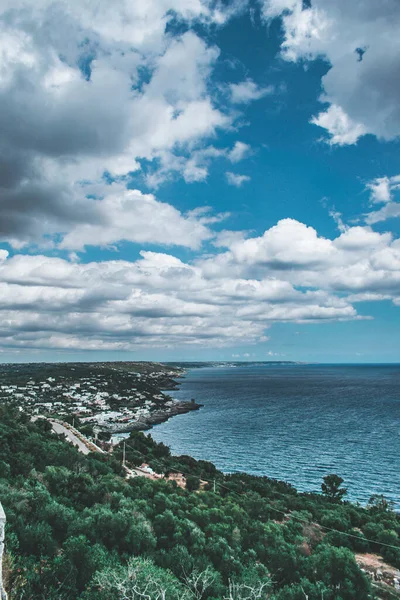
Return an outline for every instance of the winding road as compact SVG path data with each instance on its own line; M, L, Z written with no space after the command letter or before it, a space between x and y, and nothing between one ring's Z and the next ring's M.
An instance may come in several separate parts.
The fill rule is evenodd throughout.
M53 431L58 434L63 434L73 445L77 447L79 451L86 455L90 453L91 451L86 443L81 439L71 430L59 422L49 418L49 422L51 423Z
M67 423L63 423L63 422L53 418L48 418L41 415L36 415L31 418L33 422L39 419L46 419L51 424L52 428L55 433L64 435L69 442L76 446L79 451L86 455L91 452L95 452L105 454L105 451L89 440L81 433L73 427Z

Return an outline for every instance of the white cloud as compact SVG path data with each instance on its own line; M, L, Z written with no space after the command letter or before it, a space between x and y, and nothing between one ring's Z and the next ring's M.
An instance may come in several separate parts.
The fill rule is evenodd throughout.
M208 45L192 29L175 37L166 32L166 26L174 13L191 24L198 21L220 24L233 13L232 7L224 11L209 0L154 0L131 2L118 0L111 9L104 0L96 1L59 3L52 0L38 0L34 5L26 0L6 1L0 7L0 52L2 59L0 70L0 125L2 132L0 147L0 178L2 219L0 225L0 236L17 247L32 243L45 243L43 237L57 233L76 235L76 231L100 227L104 238L115 239L116 228L105 234L98 203L88 202L82 182L104 186L104 173L118 178L121 185L127 175L140 170L143 159L155 168L148 178L156 183L168 178L171 169L182 174L188 182L203 180L207 174L207 165L198 164L190 155L203 149L219 130L230 126L232 118L216 106L209 89L209 78L219 56L218 47ZM137 210L129 216L125 210L124 215L130 223L137 216ZM202 160L207 163L217 156L217 150ZM120 197L130 196L126 186Z
M326 111L319 114L311 119L311 123L326 129L330 134L329 144L334 145L347 145L356 143L361 136L368 132L367 131L363 124L353 122L340 106L335 105L331 105Z
M390 245L393 236L389 233L379 233L374 231L369 227L353 226L355 227L348 228L333 242L334 246L340 250L353 251L364 251L365 249L372 250L370 249L376 250Z
M390 218L395 218L400 216L400 203L395 201L395 194L400 188L400 175L390 177L384 176L386 177L377 178L368 183L367 187L370 191L370 199L372 204L385 204L381 209L368 213L364 218L369 225L384 221Z
M220 7L207 0L144 0L137 0L133 2L126 0L116 0L112 6L105 0L87 0L83 3L73 0L62 6L53 0L39 0L33 5L27 0L4 0L2 7L6 10L12 11L12 17L22 11L40 26L46 24L46 18L52 17L51 12L56 13L55 17L63 15L66 23L60 23L55 19L53 24L56 29L43 30L47 35L45 40L46 44L53 36L61 36L63 44L68 44L69 39L67 33L76 33L74 26L78 22L83 31L90 31L105 43L127 45L138 49L142 52L154 51L158 53L165 43L165 27L169 20L176 14L181 18L188 21L198 20L220 24L231 15L229 11L224 15ZM68 51L73 54L76 49L72 46Z
M392 196L391 193L391 185L390 178L385 176L381 178L377 178L366 185L371 191L370 197L372 202L377 203L385 203L390 201Z
M249 145L239 141L236 141L233 147L229 152L227 156L229 160L233 163L239 162L248 156L251 152L251 148Z
M330 240L318 237L317 232L312 228L292 219L283 219L275 226L265 232L263 236L240 241L232 244L231 251L236 260L241 263L268 265L278 268L281 264L283 269L287 263L293 268L297 266L317 264L322 261L326 262L336 251Z
M235 242L239 242L243 240L245 235L249 232L227 230L223 230L217 233L215 237L212 241L212 243L215 247L224 248L228 248Z
M400 66L400 12L397 0L352 2L345 0L313 0L311 5L306 5L300 0L262 0L264 18L269 19L282 16L284 39L282 46L282 56L289 61L323 59L329 63L330 69L322 79L323 93L321 100L331 105L313 119L314 123L326 129L330 136L330 143L339 145L353 144L362 136L368 133L385 140L392 140L400 136L400 88L398 74Z
M72 228L63 239L58 247L73 250L82 250L86 245L99 246L107 246L115 244L121 241L130 241L138 243L156 243L160 245L180 245L192 248L199 248L202 242L212 236L210 231L195 214L184 216L179 211L169 204L158 201L150 194L143 194L137 190L127 190L119 184L113 184L104 188L104 197L98 200L91 200L96 206L96 223L79 224Z
M237 187L241 187L245 182L250 181L250 177L246 175L242 175L231 172L226 172L226 176L228 184Z
M8 256L4 252L0 266L0 348L107 349L132 350L136 348L197 345L215 347L258 342L266 339L266 331L273 323L285 321L306 322L359 319L354 303L369 301L391 300L397 305L400 300L400 241L388 233L378 233L366 226L350 227L334 239L322 238L314 229L292 219L285 219L260 236L244 239L239 232L226 238L227 251L206 256L191 264L170 254L144 251L138 261L113 260L84 264L51 257L22 255ZM204 207L186 218L208 219L208 208Z
M388 233L376 233L370 226L347 227L334 212L341 234L334 239L322 238L315 229L293 219L284 219L258 237L242 231L211 232L212 226L227 217L204 206L185 213L158 197L133 189L132 172L154 187L178 174L187 182L206 181L212 161L221 159L236 164L251 154L250 146L240 141L226 149L215 138L221 130L232 130L239 110L219 104L211 78L219 57L219 49L203 41L196 23L221 25L244 3L221 3L210 0L119 0L111 5L104 0L57 2L50 0L5 0L0 7L0 131L1 239L10 242L15 251L35 242L48 250L63 250L70 260L40 255L26 255L0 250L0 348L133 350L141 347L202 345L208 347L266 340L266 331L274 322L358 319L355 302L388 299L400 303L400 244ZM375 43L387 15L374 23L367 10L381 14L383 7L369 2L353 7L348 3L339 10L325 0L314 0L312 8L305 8L296 0L272 0L264 5L267 19L284 13L284 58L294 60L324 56L332 65L324 81L324 101L329 107L313 120L332 134L332 144L350 144L368 132L387 139L397 136L397 80L388 78L398 59L386 38L383 44L387 57L385 65ZM173 247L177 244L197 251L206 240L215 246L210 253L189 263L168 253L142 251L138 261L111 260L89 263L80 262L77 253L89 246L116 247L122 241ZM365 217L370 224L398 211L395 195L400 179L385 176L368 184L372 201L385 206ZM246 104L273 92L248 79L228 86L230 104ZM167 25L174 16L185 21L184 33L173 35ZM227 183L239 187L251 177L227 171ZM364 42L366 29L372 37ZM354 44L365 51L354 52Z
M147 176L147 183L152 187L157 187L166 180L171 178L176 173L182 176L186 183L190 183L204 181L207 179L211 162L220 159L227 159L233 163L237 163L251 155L251 146L240 141L236 141L234 145L231 149L225 148L219 148L209 145L204 147L191 149L187 156L182 155L178 156L172 152L166 151L159 153L159 166L154 172Z
M247 79L241 82L229 84L229 86L231 101L236 104L246 104L256 100L258 100L267 95L271 94L274 90L273 86L261 87L257 85L252 79Z
M374 211L370 213L366 216L366 222L371 225L387 220L391 218L395 218L400 217L400 203L393 203L395 202L387 204L378 211Z
M186 183L192 183L206 180L208 176L210 163L214 160L221 158L226 157L228 151L223 148L216 148L212 145L201 148L192 149L185 155L178 156L169 151L159 153L159 164L155 171L146 177L146 181L150 187L155 188L165 181L171 178L175 174L182 175Z
M292 219L285 219L267 231L262 236L233 241L227 252L203 260L198 263L208 278L217 279L223 274L238 278L255 278L274 277L281 281L286 281L294 286L302 286L312 289L351 294L358 293L367 293L389 295L393 300L400 295L400 251L399 240L393 240L391 233L376 233L368 226L349 227L334 240L320 237L314 229Z
M329 212L329 216L331 216L334 221L335 222L338 229L343 234L346 230L347 232L348 227L344 222L342 218L342 214L334 209L333 207Z

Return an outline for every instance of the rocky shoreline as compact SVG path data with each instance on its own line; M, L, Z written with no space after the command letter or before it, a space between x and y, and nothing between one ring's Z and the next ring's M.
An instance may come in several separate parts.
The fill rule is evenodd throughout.
M145 431L150 429L154 426L165 422L175 416L198 410L205 405L197 403L194 398L189 401L179 401L169 398L165 403L154 410L149 414L140 416L136 420L126 424L113 427L109 430L111 434L125 433L129 433L133 431ZM180 382L175 380L185 376L187 371L179 367L175 367L172 371L158 379L157 384L160 393L165 394L165 392L173 391L179 389Z
M118 433L128 433L132 431L143 431L151 429L155 425L162 423L177 415L184 414L198 410L204 405L196 403L193 399L190 401L186 401L174 402L173 404L165 405L165 408L159 409L153 412L149 415L140 417L136 420L123 426L113 427L109 432L113 434Z

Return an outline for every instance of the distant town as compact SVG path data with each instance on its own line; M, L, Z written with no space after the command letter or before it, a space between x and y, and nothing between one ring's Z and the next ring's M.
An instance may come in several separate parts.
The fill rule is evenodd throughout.
M0 402L9 402L32 416L41 416L57 418L72 423L80 423L89 434L95 432L112 433L146 429L175 415L199 408L195 401L179 402L164 392L176 389L177 385L176 379L183 376L185 372L182 367L143 362L113 362L111 363L56 363L6 364L0 365Z

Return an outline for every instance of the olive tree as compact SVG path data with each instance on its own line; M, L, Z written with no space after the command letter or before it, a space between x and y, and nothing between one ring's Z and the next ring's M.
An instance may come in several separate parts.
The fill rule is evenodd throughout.
M104 570L96 574L93 581L97 589L98 594L95 598L111 600L195 600L193 595L170 571L157 567L150 559L136 558L131 558L125 567L109 568Z

